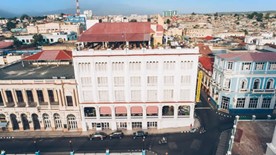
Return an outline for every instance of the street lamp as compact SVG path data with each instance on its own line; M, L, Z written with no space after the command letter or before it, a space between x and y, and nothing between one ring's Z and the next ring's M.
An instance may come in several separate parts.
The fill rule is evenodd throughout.
M143 141L142 154L142 155L146 155L145 148L144 149L145 145L144 147L145 139L144 137L142 140Z
M74 155L74 151L72 145L72 141L70 139L69 143L70 149L70 155Z
M40 152L37 145L37 141L32 142L34 143L35 151L35 155L40 155Z

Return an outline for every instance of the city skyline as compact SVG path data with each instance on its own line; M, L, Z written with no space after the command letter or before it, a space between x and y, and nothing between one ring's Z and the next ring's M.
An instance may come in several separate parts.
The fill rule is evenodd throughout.
M93 10L93 13L97 15L120 14L152 14L157 13L161 14L165 10L176 10L180 13L190 13L194 12L199 13L231 12L263 11L271 11L276 10L276 1L272 0L267 0L265 4L262 0L245 0L241 2L237 0L227 1L214 0L206 1L201 2L200 0L196 0L192 2L187 2L178 0L174 0L169 3L166 1L160 1L154 0L148 1L142 0L138 2L132 2L124 0L111 1L101 0L90 1L80 0L80 4L81 10L89 9ZM45 1L37 0L29 0L29 4L24 1L18 0L9 1L11 0L2 0L1 7L0 11L0 16L5 16L4 13L10 13L10 16L15 15L20 15L26 13L32 15L40 15L50 13L58 13L62 12L67 13L75 13L75 0L58 0L60 1L52 0ZM14 11L11 10L16 10L16 14ZM18 6L22 6L19 9ZM40 8L41 5L44 8Z

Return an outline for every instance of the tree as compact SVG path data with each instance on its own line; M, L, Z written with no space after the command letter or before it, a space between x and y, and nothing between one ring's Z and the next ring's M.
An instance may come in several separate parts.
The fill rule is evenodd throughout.
M194 12L192 12L192 15L196 15L196 13Z
M21 21L25 19L29 20L30 18L31 17L26 14L23 14L20 18Z
M243 30L246 36L247 34L248 36L248 31L246 30L247 29Z
M263 20L263 13L258 13L260 14L256 14L256 19L258 22L262 22Z
M137 20L136 19L132 19L128 22L137 22Z
M171 22L170 19L167 19L166 22L168 24L172 23Z
M218 15L217 11L214 15L215 16L217 17Z
M12 22L13 21L8 21L6 25L7 29L10 30L14 28L16 28L16 23Z
M22 42L17 39L16 37L12 37L13 43L15 48L18 48L22 46Z
M270 18L270 13L266 13L265 17L263 18L268 19Z
M33 43L35 46L42 45L43 41L43 36L40 34L35 34L33 37Z

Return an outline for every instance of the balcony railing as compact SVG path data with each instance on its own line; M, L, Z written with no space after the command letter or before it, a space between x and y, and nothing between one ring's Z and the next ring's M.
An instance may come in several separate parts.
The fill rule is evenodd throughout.
M275 89L253 89L253 93L267 93L267 94L271 93L275 93Z
M28 106L31 107L36 107L37 105L37 103L35 102L29 102Z
M26 103L24 102L18 102L17 105L19 107L26 107Z
M5 105L8 107L15 107L15 103L13 102L9 102Z

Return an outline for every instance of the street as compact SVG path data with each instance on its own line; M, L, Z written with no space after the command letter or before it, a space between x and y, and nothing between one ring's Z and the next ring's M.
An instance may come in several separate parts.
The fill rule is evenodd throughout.
M208 108L209 106L206 100L202 96L202 102L197 104L195 112L201 123L201 130L203 127L206 132L201 134L198 130L194 133L180 133L157 135L150 135L146 138L144 143L142 139L134 139L130 136L126 136L122 139L106 139L102 141L99 140L89 141L88 138L83 137L67 138L51 138L33 139L26 137L26 139L10 139L0 140L0 149L6 151L6 153L34 153L37 149L43 154L47 154L58 153L59 155L64 154L68 154L71 149L75 151L77 153L93 152L104 153L107 148L112 152L127 152L140 150L144 149L152 151L158 154L163 155L167 152L172 155L194 155L198 154L203 155L211 155L215 154L219 139L220 133L225 130L232 128L233 124L233 117L223 114L221 114L215 110ZM167 144L158 144L158 142L163 136L167 137ZM71 148L70 147L69 141L71 141ZM202 107L208 107L206 108L200 108Z

